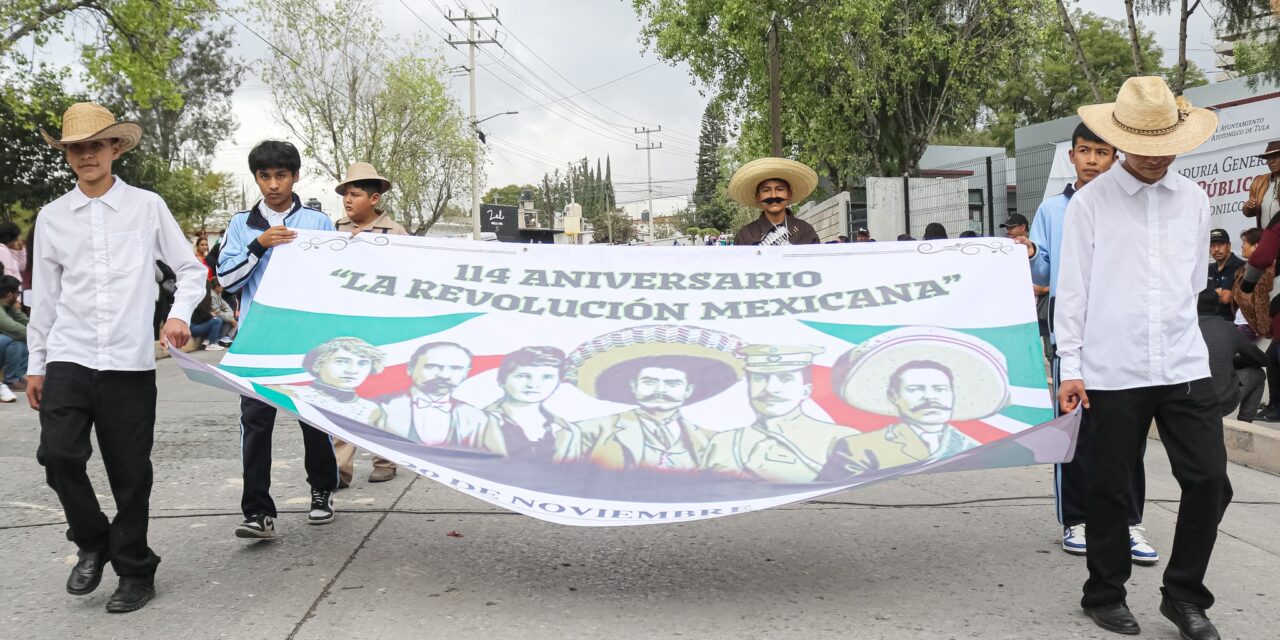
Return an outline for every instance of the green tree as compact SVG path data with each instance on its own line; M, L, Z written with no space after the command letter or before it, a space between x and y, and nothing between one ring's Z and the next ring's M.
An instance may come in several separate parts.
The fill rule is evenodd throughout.
M542 197L539 188L529 184L521 185L512 184L502 187L491 188L484 196L482 201L486 203L514 206L519 204L521 190L528 190L532 192L535 206L541 201Z
M714 98L705 107L702 119L699 141L696 170L696 184L693 196L696 214L696 224L720 228L729 223L729 214L715 197L717 189L726 178L722 169L724 147L727 143L727 133L723 106Z
M641 38L664 59L688 63L693 76L723 100L743 120L739 144L758 156L769 149L766 117L768 101L765 35L775 13L780 29L783 149L827 175L838 191L847 188L865 174L898 175L913 170L932 136L951 122L971 120L982 98L1028 49L1047 6L1046 0L1005 0L1001 2L973 2L969 0L831 0L823 3L806 0L632 0L645 22Z
M607 211L588 216L584 212L584 219L591 225L593 237L593 243L626 244L637 238L637 231L631 218L619 211Z
M1256 85L1260 78L1280 83L1280 39L1277 35L1276 23L1280 20L1280 0L1218 0L1221 7L1219 18L1219 30L1226 33L1245 34L1252 36L1237 41L1234 52L1234 68L1240 75L1252 76L1251 85Z
M25 227L39 208L67 192L76 182L63 153L47 144L40 135L41 128L56 136L61 128L62 113L70 104L84 100L83 96L68 94L62 85L67 71L56 71L42 67L34 73L12 79L0 89L0 137L7 142L7 151L0 156L0 219L17 222Z
M231 96L241 83L245 67L229 54L232 43L232 31L228 28L210 28L205 25L196 25L183 28L173 36L186 44L179 56L169 61L167 76L176 83L181 101L177 106L161 103L142 104L135 99L137 93L128 82L98 82L109 104L121 105L124 117L138 122L144 132L141 145L172 165L187 165L207 167L219 143L230 138L235 130L236 122L231 110Z
M425 43L418 38L387 38L375 7L367 0L256 0L251 4L277 48L263 76L272 86L274 112L311 159L311 172L338 181L352 161L368 161L396 185L385 204L412 234L422 235L443 215L455 198L468 198L471 162L484 154L463 111L452 98L445 83L446 67L441 57L424 57Z
M0 55L19 66L28 61L16 45L29 37L41 45L54 35L66 30L69 22L76 18L76 25L88 25L92 40L82 46L82 60L90 78L106 84L123 79L130 87L132 101L147 107L158 103L174 110L182 105L180 80L170 73L170 64L181 55L185 43L179 35L196 26L218 9L214 0L168 0L161 2L150 0L8 0L0 6L0 42Z

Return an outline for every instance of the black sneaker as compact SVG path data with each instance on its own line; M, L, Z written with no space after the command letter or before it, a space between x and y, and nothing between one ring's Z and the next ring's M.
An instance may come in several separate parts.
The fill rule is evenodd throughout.
M308 516L308 523L315 525L326 524L332 521L335 516L333 507L332 492L323 490L312 489L312 498L310 510Z
M274 524L272 516L260 515L256 515L248 518L238 525L235 531L235 536L239 538L256 539L264 539L274 537Z
M1275 423L1276 422L1280 422L1280 407L1270 407L1264 411L1260 409L1259 412L1254 419L1258 421Z

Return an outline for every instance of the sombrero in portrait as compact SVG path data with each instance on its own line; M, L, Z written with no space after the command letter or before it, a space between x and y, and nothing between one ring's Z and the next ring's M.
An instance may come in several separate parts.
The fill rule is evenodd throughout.
M888 398L891 376L905 365L914 362L929 362L944 366L951 372L954 401L952 419L957 421L983 418L996 414L1009 404L1010 394L1007 363L1003 354L990 344L966 334L938 327L912 326L887 331L856 346L839 358L832 371L833 390L847 403L858 409L882 415L898 415L898 410Z
M599 336L578 346L568 357L569 367L565 378L588 395L604 400L632 405L636 399L629 384L644 367L674 368L684 371L694 389L687 402L694 403L722 392L742 378L743 361L734 354L747 343L727 333L692 326L648 325L622 329Z
M756 197L757 189L761 182L772 179L786 181L790 188L792 203L800 202L809 197L817 187L818 177L815 171L803 163L784 158L768 157L751 161L739 168L731 178L728 188L728 195L743 206L751 208L762 208Z
M64 149L67 144L107 139L119 139L122 152L132 149L139 143L142 132L138 124L126 121L117 122L110 111L96 103L76 103L66 110L63 115L61 137L57 139L41 129L40 133L46 142L55 148Z
M1115 102L1082 106L1077 111L1086 125L1104 140L1123 152L1147 156L1167 156L1185 153L1198 147L1212 137L1218 126L1218 116L1208 109L1196 108L1182 96L1175 97L1162 77L1129 77L1120 88Z

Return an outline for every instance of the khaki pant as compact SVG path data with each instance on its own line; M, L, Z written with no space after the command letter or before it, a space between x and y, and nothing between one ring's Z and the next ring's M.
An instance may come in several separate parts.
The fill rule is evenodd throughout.
M338 464L340 481L344 484L350 484L354 471L354 460L357 450L355 446L339 439L333 438L333 446ZM395 463L374 455L373 466L379 468L396 468Z

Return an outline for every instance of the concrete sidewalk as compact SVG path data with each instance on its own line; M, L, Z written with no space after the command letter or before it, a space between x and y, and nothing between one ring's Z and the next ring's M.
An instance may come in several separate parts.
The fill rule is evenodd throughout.
M62 590L75 550L64 538L60 508L33 456L39 436L36 415L24 406L0 405L0 452L10 473L0 491L0 638L448 638L453 639L568 638L1115 638L1094 626L1077 608L1085 563L1060 551L1049 467L937 475L892 482L813 503L702 522L613 529L581 529L553 525L501 511L428 480L402 473L390 483L368 485L368 456L359 459L356 486L337 494L338 519L328 526L306 526L304 510L308 503L298 429L282 421L277 427L274 494L282 511L275 541L249 543L231 535L239 515L240 474L236 397L187 382L171 361L162 361L151 542L163 559L157 578L159 597L139 613L111 616L102 609L117 580L109 574L95 594L75 599ZM1210 614L1226 637L1262 640L1280 638L1280 478L1232 464L1235 504L1228 510L1208 580L1219 599ZM1147 527L1151 542L1165 555L1171 548L1178 493L1158 441L1149 447ZM1178 638L1175 628L1157 613L1161 568L1135 568L1129 601L1148 638ZM106 509L112 509L105 477L95 455L91 468Z

